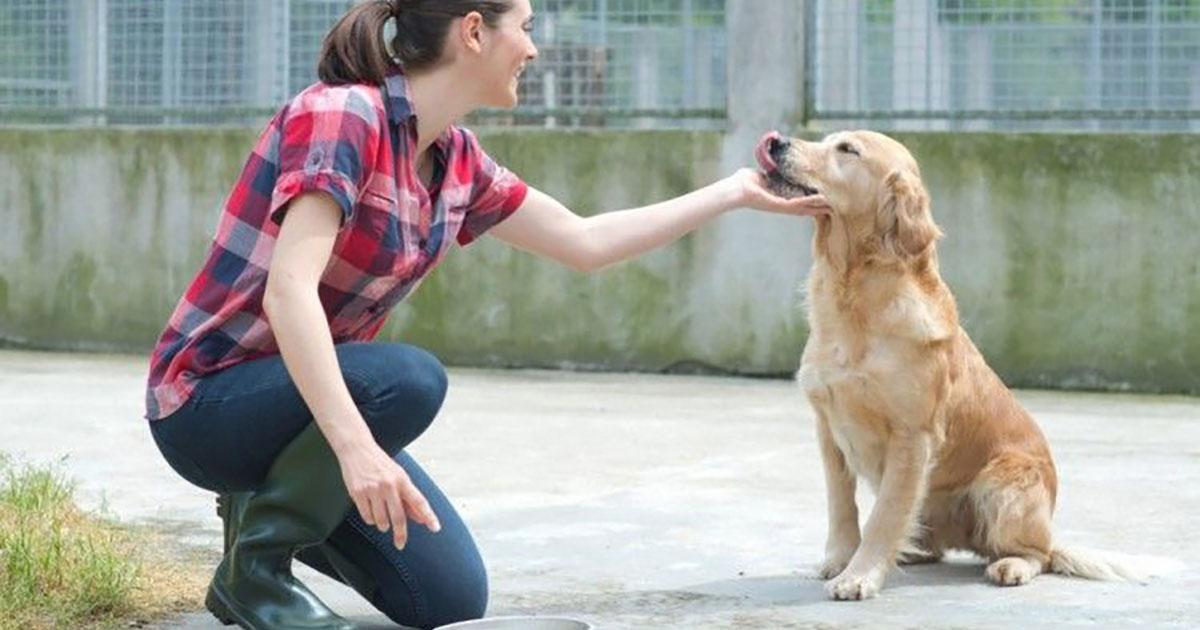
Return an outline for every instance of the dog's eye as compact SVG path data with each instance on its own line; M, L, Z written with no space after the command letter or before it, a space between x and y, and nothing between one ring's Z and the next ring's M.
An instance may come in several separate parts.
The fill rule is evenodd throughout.
M840 152L849 154L857 156L861 156L860 155L859 151L850 144L846 142L842 142L837 146L837 150Z

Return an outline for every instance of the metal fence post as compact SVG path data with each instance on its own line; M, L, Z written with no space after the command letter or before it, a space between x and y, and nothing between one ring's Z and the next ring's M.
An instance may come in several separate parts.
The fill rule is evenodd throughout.
M180 0L164 0L163 29L162 84L161 95L161 107L166 108L177 107L180 103L180 62L182 42L182 14ZM165 116L165 123L179 123L179 116Z
M695 82L697 81L696 62L695 22L694 18L692 0L682 0L682 13L681 17L683 33L683 51L682 66L683 82L681 98L681 106L685 108L692 108L696 106L696 89Z
M554 66L550 65L545 71L542 79L543 99L544 107L551 112L558 106L557 89L557 72ZM548 41L555 42L556 32L555 15L549 14L543 18L544 28L544 35ZM557 126L556 116L548 114L544 119L544 128L553 128Z
M248 28L247 73L252 79L249 83L249 99L252 105L263 107L276 107L286 95L287 62L288 58L287 13L290 0L259 0L253 4L251 23Z
M653 109L659 106L659 90L661 83L659 72L660 56L649 52L660 41L655 26L637 29L632 39L637 54L634 59L633 72L633 86L634 108L644 110ZM655 119L647 117L637 117L632 121L635 128L653 128Z
M69 43L71 50L69 57L71 65L70 78L73 94L70 102L73 107L99 110L107 106L107 0L72 0ZM105 116L99 114L75 117L76 124L105 124Z
M1200 111L1200 62L1195 62L1191 65L1190 72L1190 95L1188 107L1191 111ZM1200 132L1200 117L1196 117L1191 119L1191 130Z
M1161 67L1160 63L1161 49L1161 2L1150 2L1149 13L1149 39L1147 51L1149 69L1148 76L1148 101L1145 106L1155 110L1161 108L1160 83Z
M895 7L893 46L893 108L902 111L939 111L945 109L945 75L946 57L944 47L945 38L938 18L936 4L930 0L896 0ZM914 128L931 129L945 126L934 121L926 119L913 122Z
M816 4L813 42L807 47L815 57L811 66L816 71L809 81L813 92L809 100L815 105L808 114L810 118L818 116L821 109L847 111L864 109L866 105L860 71L863 66L860 55L862 38L863 8L861 0L850 0L834 3L823 0L808 0Z
M797 101L799 109L797 116L801 128L808 128L813 115L816 101L815 96L815 68L816 56L815 52L816 0L800 0L801 5L799 13L801 22L798 35L799 39L798 47L801 57L801 61L798 65L800 75L798 81L801 94Z
M962 31L965 36L965 55L967 71L961 78L964 84L963 94L964 96L963 109L974 111L982 111L995 108L992 75L992 53L993 39L991 29L977 25L970 25ZM980 131L989 129L995 121L987 120L968 120L961 126L966 129Z
M1103 16L1101 0L1091 0L1091 18L1088 57L1086 89L1086 108L1094 111L1102 108L1101 94L1102 90L1103 62L1102 53L1102 22ZM1086 124L1086 128L1094 130L1099 129L1099 120L1089 120Z

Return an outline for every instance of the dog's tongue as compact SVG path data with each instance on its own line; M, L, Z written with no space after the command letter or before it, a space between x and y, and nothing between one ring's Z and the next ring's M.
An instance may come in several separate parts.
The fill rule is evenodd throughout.
M770 148L772 140L778 140L782 139L781 134L776 131L770 131L762 136L757 145L755 151L755 155L758 162L764 171L768 174L772 173L779 168L770 154Z

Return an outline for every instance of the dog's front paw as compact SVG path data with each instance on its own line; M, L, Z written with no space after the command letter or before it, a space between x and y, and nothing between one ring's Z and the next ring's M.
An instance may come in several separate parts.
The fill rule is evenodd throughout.
M873 571L866 574L846 574L840 575L826 584L825 588L830 598L841 601L869 599L877 595L882 585L883 575Z

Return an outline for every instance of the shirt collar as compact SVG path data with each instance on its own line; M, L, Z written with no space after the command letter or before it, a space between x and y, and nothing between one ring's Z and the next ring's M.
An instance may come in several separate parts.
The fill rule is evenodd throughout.
M387 105L390 123L398 125L416 117L412 106L410 86L400 69L394 66L388 72L385 78L385 82L388 101Z
M410 122L410 132L415 134L417 127L416 120L417 116L413 106L411 87L399 66L392 66L388 71L385 77L389 123L397 127ZM447 150L451 140L451 130L447 129L439 137L435 139L434 143L444 154Z

